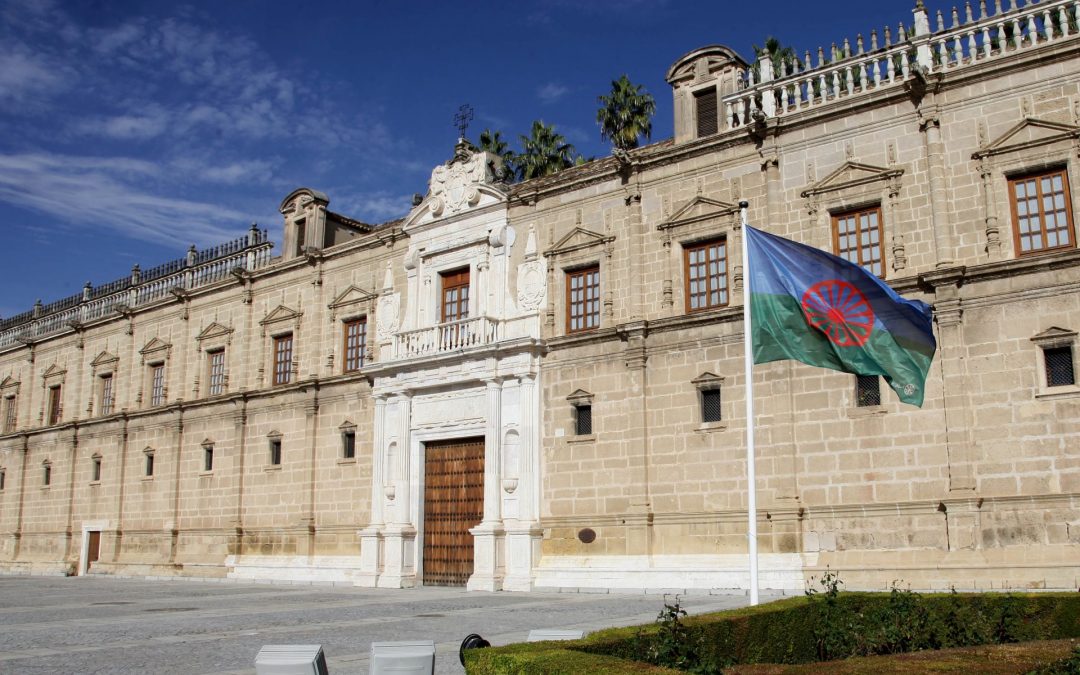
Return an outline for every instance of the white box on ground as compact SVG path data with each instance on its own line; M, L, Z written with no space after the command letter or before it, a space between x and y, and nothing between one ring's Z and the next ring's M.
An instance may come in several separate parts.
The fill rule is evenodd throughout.
M535 629L529 632L527 642L570 640L582 639L584 635L584 630Z
M328 675L324 653L321 645L292 645L264 645L260 650L255 660L256 675Z
M371 642L370 675L380 675L392 673L396 675L429 675L434 672L435 654L435 643L431 640L419 640L415 641L385 642Z

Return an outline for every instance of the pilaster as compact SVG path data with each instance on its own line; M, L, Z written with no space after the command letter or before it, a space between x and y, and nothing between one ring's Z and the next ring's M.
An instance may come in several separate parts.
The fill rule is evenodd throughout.
M927 164L931 203L931 219L934 241L936 267L940 269L952 266L954 258L954 246L950 218L947 181L945 171L945 150L940 131L940 114L936 105L930 104L919 110L919 118L920 130L923 134L925 159Z

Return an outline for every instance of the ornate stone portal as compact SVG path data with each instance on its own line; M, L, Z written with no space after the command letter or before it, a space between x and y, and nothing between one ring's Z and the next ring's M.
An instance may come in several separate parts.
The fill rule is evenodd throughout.
M540 346L540 307L546 292L546 267L536 253L535 233L530 233L523 251L514 248L518 238L508 223L506 196L495 179L500 159L488 153L475 153L459 142L453 160L433 170L429 194L411 212L403 228L410 237L410 249L404 260L405 288L397 292L389 272L380 299L377 335L383 357L366 369L374 379L375 421L371 524L361 531L362 586L405 587L421 584L424 569L425 453L430 442L483 437L484 452L483 475L473 478L483 484L483 517L470 531L473 537L472 573L466 586L471 590L531 590L539 550ZM444 323L442 280L449 273L468 279L469 296L464 316Z

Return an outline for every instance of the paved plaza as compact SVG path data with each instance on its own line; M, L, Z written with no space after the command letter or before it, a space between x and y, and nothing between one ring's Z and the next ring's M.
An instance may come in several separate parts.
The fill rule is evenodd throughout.
M601 628L652 622L662 607L663 595L534 592L530 593L468 593L456 588L379 590L344 587L226 583L179 580L160 581L86 577L0 577L0 673L36 674L41 673L216 673L254 673L254 658L262 645L280 643L318 643L324 646L331 675L366 673L371 641L433 639L437 646L436 673L463 673L456 654L461 640L469 633L478 633L496 645L524 641L529 630L540 628L572 628L593 631ZM683 596L683 606L692 614L745 605L745 595L695 595Z

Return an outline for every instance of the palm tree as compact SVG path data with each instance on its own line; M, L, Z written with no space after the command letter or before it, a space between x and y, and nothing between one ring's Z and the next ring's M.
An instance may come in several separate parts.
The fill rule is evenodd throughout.
M502 137L500 131L494 131L486 129L481 132L479 139L479 149L493 154L501 158L503 163L503 170L499 179L511 179L516 173L517 155Z
M553 125L547 125L537 119L532 125L530 136L520 136L523 152L516 157L518 175L522 180L551 175L574 164L576 151L561 134L557 133Z
M628 150L638 147L638 137L643 135L646 140L651 140L651 117L655 114L656 106L654 98L640 85L634 85L624 73L618 80L612 81L612 88L609 95L602 95L597 98L601 106L597 112L597 120L601 128L601 135L604 140L610 140L617 149Z
M769 52L772 63L773 77L777 78L781 77L781 62L792 64L798 63L801 69L803 64L792 47L783 45L777 38L770 36L766 39L764 48L753 45L755 56L755 62L752 67L755 77L755 81L760 82L760 57L765 50Z

